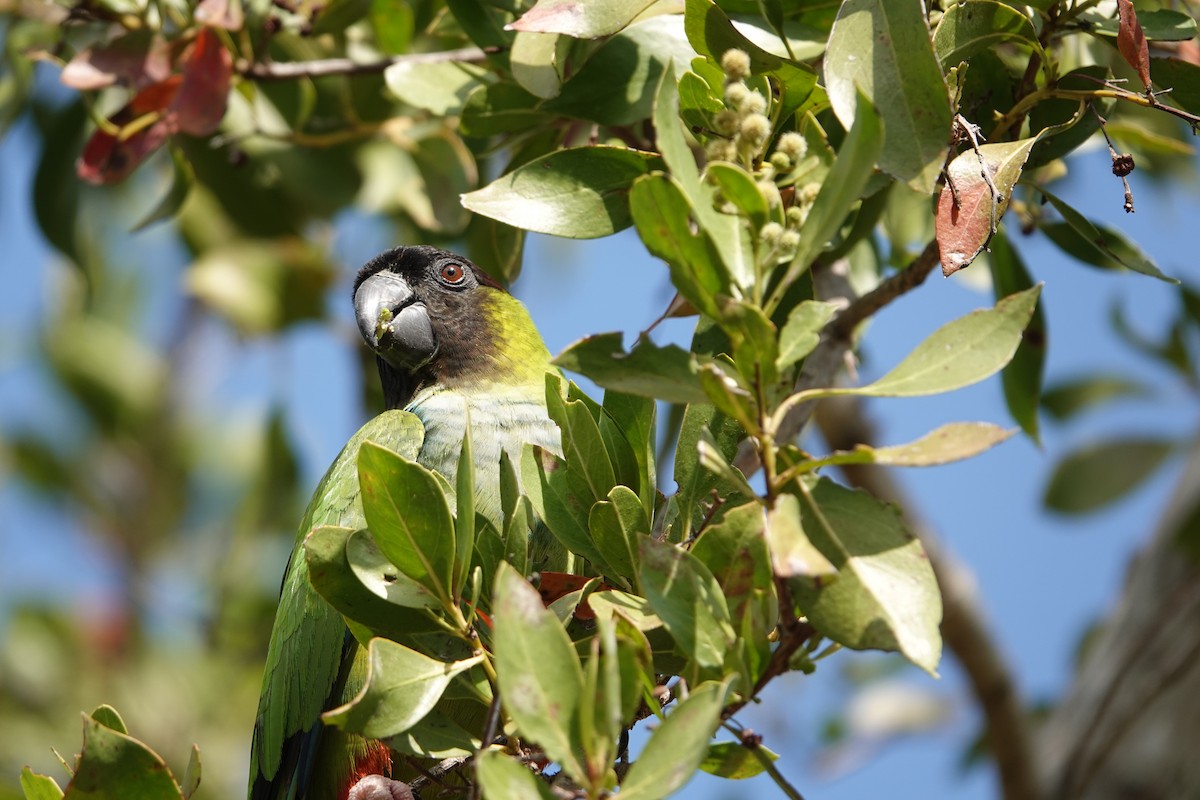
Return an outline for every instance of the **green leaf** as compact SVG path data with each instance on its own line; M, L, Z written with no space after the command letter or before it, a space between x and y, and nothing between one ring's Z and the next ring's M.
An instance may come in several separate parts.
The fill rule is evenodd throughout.
M776 498L774 507L767 510L764 527L774 573L781 577L802 577L824 582L834 578L837 572L834 566L810 540L802 523L799 499L792 495L784 494ZM808 524L819 524L813 519Z
M376 635L401 638L433 630L436 623L419 608L440 606L440 602L421 586L403 574L381 554L368 531L322 525L314 529L303 541L305 563L314 589L341 614Z
M33 772L30 767L24 766L20 774L20 784L25 800L60 800L63 796L63 792L54 779L48 776L38 774Z
M636 179L630 194L630 212L639 235L649 252L667 263L672 283L697 310L710 316L717 316L715 296L730 293L730 279L723 264L721 255L708 233L701 227L694 229L689 220L696 214L684 189L673 177L658 172Z
M635 490L640 497L647 516L652 516L657 498L657 476L655 462L655 448L657 429L656 419L657 405L652 399L608 390L604 395L603 406L604 412L600 423L608 451L614 452L620 449L615 442L610 444L610 440L619 436L625 443L634 462L631 467L622 466L618 471L618 482ZM623 460L614 459L615 463L624 464Z
M766 770L762 758L750 748L737 741L726 741L710 744L706 755L698 766L700 770L727 779L737 780L755 777ZM772 762L778 760L779 755L760 744L754 747L763 757Z
M1163 88L1171 89L1170 94L1162 97L1161 99L1195 114L1200 112L1200 66L1182 59L1168 58L1151 58L1151 72L1154 83Z
M609 126L629 125L650 118L659 81L673 61L675 73L671 78L676 81L694 54L684 33L682 19L670 14L651 17L625 29L605 41L563 86L559 96L545 103L544 110Z
M534 159L481 189L462 195L462 203L467 209L522 229L572 238L595 238L605 236L627 227L631 223L627 195L635 179L658 167L654 155L611 146L596 145L559 151Z
M986 49L992 49L1001 42L1012 41L1029 46L1041 56L1043 50L1031 20L1016 9L995 0L974 0L969 3L951 5L946 8L934 33L933 46L943 68L948 69Z
M536 4L510 25L510 29L518 31L537 31L547 33L558 33L581 39L593 39L611 35L621 30L652 4L653 0L611 0L604 2L580 3L576 0L539 0Z
M1034 442L1039 442L1038 408L1040 400L1046 350L1047 326L1043 309L1039 306L1035 310L1014 356L1002 371L1001 378L1006 404L1013 419ZM1006 235L1000 233L992 240L990 261L994 291L997 299L1031 288L1034 284L1019 254L1012 246Z
M699 433L699 441L696 452L699 464L727 485L732 486L737 493L747 497L753 497L755 493L742 472L733 466L714 438L712 432L703 428Z
M622 784L621 792L622 800L659 800L682 788L692 776L706 755L709 742L718 724L729 684L706 682L693 690L687 698L676 707L653 733L639 757L629 769Z
M469 93L461 112L460 130L463 135L471 137L484 137L519 131L527 131L543 125L552 118L538 109L540 99L519 86L507 83L498 83L484 86L477 86Z
M468 97L474 90L489 79L488 71L477 65L458 62L441 62L429 63L414 61L401 61L387 68L384 75L389 90L403 102L415 108L425 110L438 117L455 116L461 114Z
M456 567L453 574L452 595L458 598L466 585L471 566L475 543L476 524L475 492L476 488L472 449L470 416L468 412L457 468L455 489L456 511L454 523Z
M510 62L513 78L521 87L540 98L553 98L559 94L562 81L562 68L559 61L560 45L560 37L554 34L520 31L514 38L510 55Z
M946 158L952 117L946 83L932 45L927 20L920 0L844 0L830 33L824 64L826 87L834 112L845 128L850 129L860 112L860 92L877 110L883 122L883 148L879 160L880 168L925 194L931 194Z
M637 588L638 560L638 537L651 534L649 519L638 496L626 486L616 486L609 492L608 500L595 503L589 512L589 528L596 547L607 564L616 573L607 576L614 580L629 579L629 584L626 588Z
M1097 226L1064 201L1039 186L1039 190L1058 212L1074 234L1074 243L1069 244L1061 228L1040 227L1057 244L1068 253L1088 263L1113 269L1115 264L1170 283L1178 284L1178 280L1164 275L1149 257L1121 233L1105 226Z
M476 778L482 791L485 800L511 800L515 798L523 798L527 800L555 800L555 796L546 782L536 777L529 767L502 753L498 750L489 748L479 752L474 761Z
M676 497L683 517L681 539L689 537L694 524L698 524L705 512L704 500L717 483L717 476L711 471L701 467L699 453L700 443L706 433L720 455L728 462L736 451L741 435L741 430L737 423L720 413L709 403L689 404L685 410L676 449L673 473L678 489Z
M723 592L708 568L688 551L670 544L656 541L647 537L640 537L640 580L651 607L667 628L682 653L703 667L721 667L727 647L735 638Z
M1083 447L1070 453L1057 464L1048 484L1043 501L1047 508L1064 514L1075 514L1095 511L1115 502L1134 490L1150 477L1177 448L1175 441L1145 438L1126 438Z
M50 244L76 265L85 266L91 258L79 250L80 242L77 227L79 217L80 183L75 174L75 162L83 144L83 134L88 115L83 100L78 98L61 106L35 105L33 118L42 137L42 148L34 178L32 195L33 209L40 230Z
M975 456L1007 440L1014 432L989 423L962 422L946 424L917 440L903 445L876 447L859 444L851 451L840 451L812 462L813 467L852 464L871 464L913 467L933 466L951 463Z
M138 232L157 222L173 217L182 206L195 182L194 170L184 151L180 147L173 146L169 148L173 166L172 183L166 195L132 228L130 232Z
M1045 391L1041 397L1041 405L1055 420L1064 421L1085 410L1115 399L1150 396L1150 390L1142 384L1119 375L1096 375L1063 382Z
M755 228L760 228L769 221L770 209L766 198L751 175L739 165L726 162L711 162L705 169L705 176L715 184L725 199L738 208L741 213L747 217Z
M775 327L760 307L749 302L724 296L719 299L719 323L730 338L735 365L748 386L759 385L773 388L779 378L776 366L778 355L778 334Z
M1098 131L1100 123L1097 115L1089 111L1085 102L1067 98L1050 98L1036 104L1029 114L1029 131L1039 139L1027 160L1030 168L1041 166L1071 153ZM1059 78L1057 88L1075 91L1091 91L1112 77L1108 68L1098 65L1089 65L1074 70ZM1101 116L1107 116L1114 101L1097 99L1094 104Z
M547 413L558 426L561 432L562 450L568 473L579 479L574 485L587 493L580 498L586 509L594 502L603 500L616 482L613 466L605 447L598 423L585 403L581 400L563 399L558 386L559 381L552 379L547 381L546 391Z
M719 411L735 420L749 433L758 430L758 406L751 392L736 379L736 372L731 364L728 370L715 363L706 363L701 366L699 372L700 382L709 401L716 406Z
M1041 289L1040 285L1003 299L992 309L978 310L943 326L922 342L898 365L874 383L856 389L828 390L824 392L876 396L917 396L947 392L979 382L1001 369L1012 357L1032 316Z
M762 505L755 499L726 512L719 523L705 527L691 548L692 554L709 568L725 594L732 619L741 619L745 606L753 600L755 592L772 599L774 590L771 560L764 533L766 519Z
M588 377L603 388L676 403L709 402L698 377L698 362L694 355L674 345L660 347L645 339L639 341L629 353L624 352L621 332L612 332L586 337L572 344L552 360L555 365Z
M759 47L734 26L721 8L708 0L687 0L685 7L685 27L689 41L697 52L708 56L717 63L728 49L740 49L749 55L752 74L772 76L777 82L780 92L780 117L785 118L794 113L813 93L816 83L816 72L806 64L779 57Z
M85 716L84 723L83 749L65 794L65 798L104 798L117 796L114 792L114 787L120 787L119 796L124 800L182 800L183 796L163 759L138 740L110 728L103 723Z
M753 278L752 256L745 251L738 217L719 213L715 207L713 186L700 180L700 173L680 122L680 92L685 84L684 78L690 75L703 83L694 73L685 73L677 89L673 73L664 73L655 101L653 118L658 145L672 178L682 190L682 197L676 197L671 192L654 199L671 203L673 210L658 227L674 230L685 217L682 212L686 210L695 219L699 230L696 235L717 251L718 258L709 265L709 260L680 262L689 267L676 275L673 267L673 282L683 292L683 285L677 280L685 280L691 270L702 271L696 278L703 287L727 286L731 279L743 287L749 286ZM653 221L658 213L643 213L643 219ZM643 239L652 253L651 240L644 234ZM718 111L724 108L723 100L711 99L719 105ZM702 298L697 298L701 304L696 308L705 308ZM670 265L673 259L660 254Z
M374 638L369 642L367 675L364 685L357 695L347 703L322 714L322 720L327 724L370 738L383 738L398 734L412 727L434 708L454 676L480 663L483 655L449 663L430 658L398 643L382 638Z
M193 743L190 753L189 759L180 787L185 798L191 798L198 789L201 782L202 770L199 747Z
M358 468L364 514L369 528L382 553L406 575L429 590L448 608L454 601L452 590L456 559L456 543L452 518L441 486L429 470L372 442L367 442L359 449Z
M522 268L525 231L481 215L473 215L465 233L469 257L490 275L506 286L510 286L519 276Z
M1145 10L1137 10L1137 20L1147 41L1183 41L1193 38L1197 32L1197 23L1192 17L1185 13L1168 9ZM1096 13L1084 13L1079 17L1087 23L1089 32L1103 37L1116 38L1119 33L1119 21L1115 16L1111 17Z
M851 649L877 649L901 652L912 662L934 675L941 653L940 625L942 614L941 598L934 574L921 545L908 530L897 509L861 491L850 490L821 477L810 492L815 508L805 503L806 534L839 570L837 580L824 584L797 579L792 581L793 594L814 627L827 637Z
M412 41L415 25L413 9L405 0L371 0L370 10L368 14L376 44L381 52L388 54L396 54L408 52Z
M777 369L782 372L809 355L819 342L821 329L832 319L837 310L836 304L810 300L805 300L792 308L784 325L779 334L779 354L776 364Z
M578 710L584 683L582 667L569 637L553 613L545 609L537 591L507 564L502 563L495 579L494 620L494 650L500 691L506 709L515 722L521 735L539 744L550 759L559 763L567 774L578 782L585 779L578 728Z
M92 719L104 726L122 734L128 734L128 730L124 721L116 710L111 705L103 704L95 709L90 715Z
M591 593L588 598L589 604L598 617L608 617L618 614L629 621L640 631L649 631L663 627L662 620L656 616L645 598L617 590L604 590Z
M860 102L858 106L846 137L831 168L822 183L821 188L800 231L800 242L783 282L784 288L813 263L827 243L837 234L852 206L864 193L875 163L886 156L887 140L881 127L881 118L870 102Z
M1007 208L1012 192L1037 137L1013 142L981 145L978 149L968 148L952 160L947 171L949 183L940 190L935 218L935 228L940 252L943 275L948 276L970 264L992 239ZM991 186L982 174L985 168L991 180Z
M406 731L391 737L386 741L389 747L401 753L426 758L440 759L469 757L479 751L481 743L478 738L464 729L461 725L435 709Z

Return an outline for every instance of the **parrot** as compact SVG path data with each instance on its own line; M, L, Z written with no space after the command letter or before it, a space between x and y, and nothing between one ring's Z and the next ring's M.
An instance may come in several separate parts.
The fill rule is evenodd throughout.
M304 537L315 527L325 525L366 528L357 475L357 453L364 441L376 442L444 476L453 487L468 419L471 433L477 513L498 524L501 516L500 463L502 450L516 461L527 443L560 453L560 431L546 412L546 373L555 372L550 354L524 306L475 264L459 255L429 246L399 246L376 257L360 269L352 288L357 327L376 358L386 409L355 433L321 479L302 519L284 577L267 656L251 748L249 800L358 800L370 797L404 797L407 787L372 794L369 786L390 785L391 755L386 745L322 724L321 714L352 699L366 678L366 651L350 632L344 618L311 587L302 545Z

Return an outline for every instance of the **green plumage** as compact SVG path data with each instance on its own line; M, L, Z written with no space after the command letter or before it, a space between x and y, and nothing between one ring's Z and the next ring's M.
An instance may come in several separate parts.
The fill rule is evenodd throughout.
M373 441L442 474L453 486L466 422L471 421L477 511L500 527L499 462L502 450L516 460L527 442L558 451L559 432L547 416L544 392L551 357L523 307L466 260L440 250L413 247L393 250L368 264L358 276L355 298L361 331L377 354L387 402L392 409L369 421L349 441L320 482L303 519L285 576L269 649L251 753L250 796L253 800L340 800L361 771L362 761L381 751L380 745L322 726L320 714L353 698L363 683L363 649L349 633L343 618L312 589L301 543L309 531L321 525L365 528L357 475L357 452L364 442ZM455 264L467 271L459 283L449 283ZM396 321L391 329L376 320Z

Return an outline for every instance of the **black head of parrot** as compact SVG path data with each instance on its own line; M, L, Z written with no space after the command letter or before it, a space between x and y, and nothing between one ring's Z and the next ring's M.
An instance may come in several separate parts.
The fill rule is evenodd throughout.
M526 362L549 359L544 347L523 306L471 261L453 253L428 246L400 246L375 257L358 272L353 291L356 319L363 338L376 354L387 405L392 408L403 407L419 389L436 383L453 389L469 382L511 382L526 373Z

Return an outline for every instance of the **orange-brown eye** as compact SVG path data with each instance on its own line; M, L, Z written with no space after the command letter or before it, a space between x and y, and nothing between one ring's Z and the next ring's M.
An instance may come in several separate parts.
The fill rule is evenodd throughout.
M465 278L465 271L462 265L452 262L448 262L441 267L440 274L441 279L447 283L452 284L460 284Z

